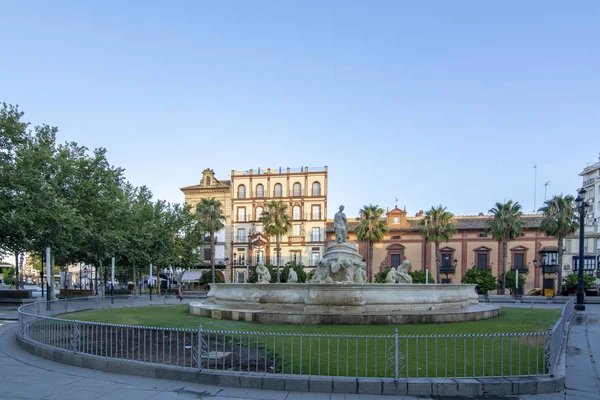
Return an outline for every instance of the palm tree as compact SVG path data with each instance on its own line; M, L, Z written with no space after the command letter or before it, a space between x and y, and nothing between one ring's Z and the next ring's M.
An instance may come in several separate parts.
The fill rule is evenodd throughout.
M373 272L372 264L373 262L373 244L382 240L384 235L388 230L386 221L382 218L384 210L377 205L374 206L370 204L369 206L364 206L359 212L359 223L356 229L357 238L361 241L366 241L368 245L368 276L369 282L372 282Z
M225 219L221 212L222 203L214 198L203 198L197 205L197 211L201 228L205 232L209 232L210 234L211 257L212 275L212 283L215 283L215 246L214 239L215 233L224 228L224 221Z
M456 225L453 220L454 215L441 206L433 207L425 213L425 216L418 222L421 227L420 234L424 237L427 243L431 242L435 243L436 282L440 283L440 261L439 244L448 241L457 230Z
M576 209L574 202L574 197L570 195L565 196L561 195L556 195L549 200L545 201L544 205L539 209L544 215L544 219L539 228L549 236L556 236L558 239L558 263L557 292L560 296L562 292L562 269L563 241L565 237L576 232L579 227L577 220Z
M493 214L493 218L486 222L486 233L491 234L494 239L502 243L502 248L503 254L501 294L505 294L506 282L506 269L508 254L508 242L517 239L524 227L524 223L520 220L523 214L521 205L517 202L513 203L511 199L506 203L497 202L495 206L488 211Z
M286 234L290 231L292 226L291 221L291 217L288 212L288 206L282 201L276 201L274 200L266 203L266 208L261 215L259 221L264 224L264 232L269 236L276 236L277 268L277 283L280 283L280 246L281 236Z

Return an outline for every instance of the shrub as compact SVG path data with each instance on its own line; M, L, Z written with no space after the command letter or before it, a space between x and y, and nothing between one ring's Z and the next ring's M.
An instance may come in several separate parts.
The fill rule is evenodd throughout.
M511 270L507 272L506 279L506 289L509 289L511 294L514 294L516 290L516 272ZM521 290L521 294L523 289L526 282L525 276L521 273L519 276L519 287ZM497 287L501 287L504 273L499 275L497 282Z
M277 279L277 270L270 264L265 264L265 266L268 270L271 276L270 284L271 283L276 283ZM250 276L248 280L248 283L257 283L258 281L258 275L256 272L256 267L251 267L250 270ZM283 281L283 273L282 275L282 283ZM286 278L287 280L287 275Z
M212 270L209 270L204 272L201 276L199 280L199 285L204 287L208 290L208 285L212 283L213 281L213 277ZM215 283L224 283L224 280L221 275L217 270L215 278Z
M413 283L416 284L425 284L426 282L426 278L425 271L421 270L417 270L413 271L408 272L413 279ZM435 281L433 277L429 271L428 272L428 281L431 285L435 283Z
M297 283L305 283L307 279L307 275L304 269L302 264L297 264L294 262L287 262L281 273L281 282L286 283L288 279L290 269L294 269L296 273L298 278ZM275 276L276 272L275 270ZM275 277L276 282L276 276Z
M386 278L389 271L381 271L375 275L375 283L386 283Z
M3 276L3 280L4 284L8 285L12 285L14 284L16 280L15 275L15 270L12 268L7 268L4 273Z
M578 283L578 274L574 273L570 273L566 278L564 284L564 288L569 292L576 291ZM595 283L596 279L595 275L589 274L584 274L584 291L592 291L596 289Z
M497 289L496 280L489 269L481 269L475 266L466 272L465 276L462 279L462 283L471 284L477 285L475 289L478 294L487 294L488 291Z
M316 268L314 268L307 274L306 281L307 282L309 282L314 276L316 272Z

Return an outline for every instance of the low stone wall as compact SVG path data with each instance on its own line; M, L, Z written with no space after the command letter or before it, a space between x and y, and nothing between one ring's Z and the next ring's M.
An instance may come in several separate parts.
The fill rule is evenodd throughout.
M444 396L488 396L538 394L554 393L564 389L565 375L511 378L487 378L471 379L425 378L403 379L328 377L298 375L294 376L254 373L244 373L225 371L198 371L176 367L163 366L146 363L101 357L51 348L21 337L17 335L18 345L27 351L50 360L76 366L104 371L156 378L187 381L228 387L291 391L383 395Z

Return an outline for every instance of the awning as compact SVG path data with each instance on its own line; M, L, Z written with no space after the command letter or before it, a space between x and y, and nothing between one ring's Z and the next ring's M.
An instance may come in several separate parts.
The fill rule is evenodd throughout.
M188 270L184 271L183 276L182 274L181 282L187 282L198 281L204 272L208 270L204 269L200 269L202 270Z

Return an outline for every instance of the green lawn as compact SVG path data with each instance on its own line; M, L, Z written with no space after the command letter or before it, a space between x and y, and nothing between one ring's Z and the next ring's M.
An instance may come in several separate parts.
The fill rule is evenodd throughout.
M69 314L64 318L118 324L197 329L200 325L206 330L300 333L319 334L365 335L387 335L393 334L396 327L401 335L471 334L484 333L502 333L535 332L547 331L560 317L561 310L512 308L502 307L501 314L498 318L482 321L439 324L409 325L303 325L271 324L267 325L236 321L220 320L209 318L189 315L189 309L187 305L176 305L172 306L159 306L132 308L106 309L87 311Z
M194 330L181 337L170 331L156 330L148 334L148 346L155 342L156 359L161 363L159 355L167 342L169 348L182 341L178 346L189 349L197 340L198 327L202 324L204 353L221 352L229 355L220 359L204 358L202 368L286 373L297 374L384 377L394 377L395 327L398 331L399 377L468 377L528 375L545 373L544 349L549 339L549 335L526 335L533 332L547 332L560 316L560 310L528 309L503 307L499 318L483 321L442 324L412 325L349 326L333 325L324 326L266 325L189 316L187 305L96 310L69 314L66 318L86 321L171 328L186 328ZM130 329L132 344L140 339L135 330ZM509 333L526 333L518 336L501 335ZM147 340L144 333L142 344Z

